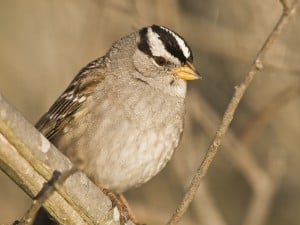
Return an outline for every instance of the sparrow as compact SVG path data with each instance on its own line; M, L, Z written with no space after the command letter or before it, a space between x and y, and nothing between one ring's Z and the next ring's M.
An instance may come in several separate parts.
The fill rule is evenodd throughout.
M191 49L180 35L162 25L152 25L141 29L126 36L115 42L105 55L91 62L81 69L66 89L36 124L36 128L65 155L75 164L80 161L80 169L96 184L104 190L108 190L118 195L131 188L136 187L148 181L163 169L172 156L180 141L183 130L183 125L185 110L185 100L188 80L195 80L201 78L193 65L193 57ZM58 224L51 219L50 223L42 222L33 224Z

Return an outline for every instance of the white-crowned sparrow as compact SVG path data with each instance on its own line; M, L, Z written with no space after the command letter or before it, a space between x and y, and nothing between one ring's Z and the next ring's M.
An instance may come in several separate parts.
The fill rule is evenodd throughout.
M192 80L200 78L192 64L193 59L191 50L181 36L163 26L152 25L126 36L115 42L106 55L93 61L81 70L61 96L56 101L45 115L38 122L36 126L53 144L74 162L80 161L82 170L97 184L104 188L120 193L146 182L160 171L169 160L178 144L183 130L184 104L186 93L186 80Z

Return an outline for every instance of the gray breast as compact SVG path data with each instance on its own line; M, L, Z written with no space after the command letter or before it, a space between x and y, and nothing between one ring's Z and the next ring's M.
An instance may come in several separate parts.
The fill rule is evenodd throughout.
M131 187L139 185L147 181L158 173L165 165L169 160L178 144L183 127L184 99L176 97L165 96L155 91L149 91L142 99L137 88L133 92L123 93L111 90L107 91L101 90L101 95L94 96L92 100L87 102L93 110L87 113L84 118L85 122L69 127L69 133L79 130L76 137L67 133L60 141L59 145L66 150L66 154L73 160L80 158L87 163L84 166L85 172L97 183L104 187L118 192L122 192ZM82 133L90 138L81 138ZM80 128L82 124L86 124L84 127ZM144 88L139 91L147 91ZM72 146L68 143L72 142Z

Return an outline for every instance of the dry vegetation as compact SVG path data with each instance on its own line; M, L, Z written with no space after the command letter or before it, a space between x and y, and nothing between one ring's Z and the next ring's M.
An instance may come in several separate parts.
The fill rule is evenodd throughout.
M236 88L249 69L254 58L266 38L272 30L282 11L281 3L275 0L257 1L223 1L219 0L207 1L188 0L184 1L167 0L163 1L98 1L94 0L84 1L16 1L5 0L0 3L1 30L0 41L1 45L0 58L0 92L13 105L33 124L50 105L81 67L94 58L105 53L114 40L139 27L154 23L163 24L183 35L194 50L195 65L203 76L203 81L191 83L188 95L186 123L185 131L180 148L167 168L152 181L140 188L132 190L127 194L130 203L142 221L152 224L164 224L169 219L182 197L204 156L217 129L225 109ZM300 221L300 184L298 172L300 168L300 128L300 97L299 62L300 43L299 14L295 16L269 51L262 71L258 73L239 106L232 123L222 143L221 150L214 161L191 206L181 223L191 225L195 224L208 225L260 225L264 224L281 225L297 225ZM30 200L6 175L1 173L0 178L0 224L6 224L21 217L30 204Z

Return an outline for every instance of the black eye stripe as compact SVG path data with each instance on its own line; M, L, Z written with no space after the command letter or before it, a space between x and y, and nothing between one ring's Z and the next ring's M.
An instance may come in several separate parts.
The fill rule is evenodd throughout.
M138 44L138 48L147 55L151 57L153 57L148 41L147 34L147 28L144 28L139 31L140 39L140 40Z
M173 31L173 35L167 28L156 25L152 25L151 27L152 31L156 33L159 37L160 40L164 46L166 51L167 51L173 56L177 58L182 64L186 63L186 61L188 61L192 62L193 58L192 53L190 49L183 38L179 35L174 32ZM149 42L147 34L148 32L148 27L144 27L146 28L142 28L139 32L140 39L138 45L138 49L140 50L150 57L154 58L154 57L151 51L151 47L149 46ZM184 44L189 50L189 58L186 58L174 35L176 35L181 39L182 39Z
M180 60L180 62L184 63L188 60L192 62L193 60L193 58L190 50L190 55L188 59L185 57L182 51L182 50L174 36L171 33L157 25L152 25L151 27L153 31L154 32L158 34L160 39L165 47L167 51ZM185 45L188 46L184 40L181 36L175 33L175 35L176 35L183 40Z

